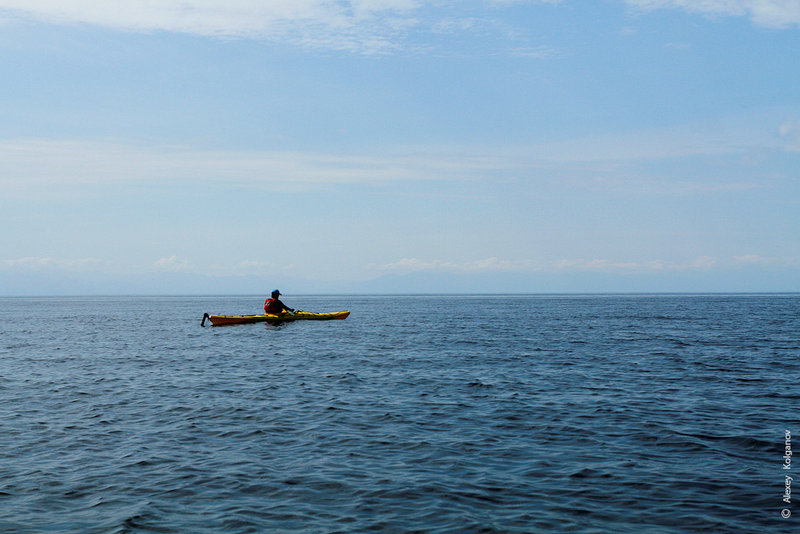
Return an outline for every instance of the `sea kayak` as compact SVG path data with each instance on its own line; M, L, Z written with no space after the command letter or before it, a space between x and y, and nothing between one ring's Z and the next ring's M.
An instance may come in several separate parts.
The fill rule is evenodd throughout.
M205 320L209 319L213 326L217 326L261 322L285 322L299 320L345 320L351 312L347 311L324 313L315 313L300 311L293 313L252 315L230 316L204 314L201 326L204 326Z

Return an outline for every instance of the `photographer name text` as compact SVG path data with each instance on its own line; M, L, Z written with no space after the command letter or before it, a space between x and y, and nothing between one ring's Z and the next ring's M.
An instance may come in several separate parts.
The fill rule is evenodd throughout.
M784 451L782 469L785 471L791 471L792 458L791 433L789 430L785 430L784 441ZM794 478L787 472L784 476L784 483L783 504L791 504L791 486ZM784 508L781 512L782 517L787 518L791 516L791 512L788 508Z

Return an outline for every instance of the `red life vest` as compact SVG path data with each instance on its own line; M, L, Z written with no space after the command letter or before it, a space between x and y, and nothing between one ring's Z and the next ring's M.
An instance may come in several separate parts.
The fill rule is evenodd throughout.
M282 310L279 299L270 298L265 300L264 309L266 314L279 314Z

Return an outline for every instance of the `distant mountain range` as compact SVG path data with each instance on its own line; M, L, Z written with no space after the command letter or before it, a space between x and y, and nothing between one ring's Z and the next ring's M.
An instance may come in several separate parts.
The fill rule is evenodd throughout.
M533 273L446 273L418 272L406 274L390 274L367 280L355 281L310 280L283 276L217 276L177 272L156 272L148 274L124 275L101 273L55 271L5 272L0 277L0 296L123 295L184 295L267 294L274 288L280 288L286 295L315 294L451 294L546 293L629 293L674 292L800 292L800 282L789 271L766 277L763 271L739 269L726 272L680 272L652 274L618 274L593 272Z

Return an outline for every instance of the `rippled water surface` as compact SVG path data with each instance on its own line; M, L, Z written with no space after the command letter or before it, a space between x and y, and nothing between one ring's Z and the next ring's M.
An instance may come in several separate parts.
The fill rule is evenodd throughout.
M288 305L309 311L352 310L348 320L201 328L202 313L257 314L263 298L0 298L0 532L559 532L800 532L800 508L783 502L785 430L800 442L800 295L733 296L286 297Z

